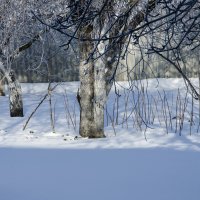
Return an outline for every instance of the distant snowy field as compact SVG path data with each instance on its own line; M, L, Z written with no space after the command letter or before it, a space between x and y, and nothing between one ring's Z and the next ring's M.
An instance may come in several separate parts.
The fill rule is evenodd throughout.
M76 200L80 199L95 200L134 200L199 200L200 196L200 130L198 133L199 117L199 108L198 101L192 99L189 93L187 95L183 79L152 79L138 83L133 86L128 83L121 82L114 87L109 97L105 117L105 133L107 137L103 139L85 139L78 137L79 111L76 95L79 83L75 82L60 84L52 94L53 116L55 123L55 134L51 130L49 102L47 98L33 116L24 131L22 129L30 115L47 92L48 84L22 84L25 117L21 118L9 118L8 96L0 98L0 200ZM136 121L133 116L139 116L132 108L142 104L146 106L138 110L143 119L149 121L148 128L143 125L139 127L140 115ZM137 88L141 86L148 86L147 97L139 96ZM184 113L184 117L182 122L177 116ZM127 92L129 88L133 88L135 94ZM197 78L191 80L198 86ZM115 91L119 92L120 97L116 98ZM133 102L133 96L138 100Z

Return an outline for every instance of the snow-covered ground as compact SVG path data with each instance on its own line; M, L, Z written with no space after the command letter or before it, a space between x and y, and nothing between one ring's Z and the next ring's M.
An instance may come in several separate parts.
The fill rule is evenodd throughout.
M3 149L0 149L0 199L5 200L64 200L68 199L73 200L134 200L132 199L143 200L199 200L200 194L199 186L200 184L200 157L199 152L189 151L177 151L170 149L154 148L156 149L141 149L141 148L118 150L95 149L91 150L47 149L32 149L28 148L24 149L15 148Z
M133 84L133 88L129 83L119 82L111 92L106 109L105 122L105 133L107 137L103 139L83 139L78 136L79 110L76 95L79 83L75 82L60 84L52 94L52 106L55 129L55 133L52 132L50 117L49 99L45 100L33 116L24 131L22 129L30 115L47 92L48 84L22 84L25 117L21 118L9 118L8 96L0 98L0 200L56 200L69 199L76 200L80 199L95 200L101 199L110 200L132 199L143 200L198 200L200 196L199 186L200 182L200 135L198 131L199 119L199 108L198 101L192 99L190 94L186 92L184 81L180 79L153 79ZM142 86L148 86L142 94L136 89ZM198 81L193 79L194 84L198 86ZM115 91L119 92L120 96L115 96ZM127 89L132 87L133 91ZM145 123L141 122L145 119Z
M198 101L194 100L193 107L193 121L190 132L191 104L191 95L187 93L188 102L185 110L183 128L180 135L179 129L181 122L174 118L182 112L185 101L185 86L182 79L153 79L141 82L140 85L148 85L148 97L149 105L145 100L146 112L142 114L142 107L139 118L133 111L140 105L136 103L140 102L141 108L143 99L142 94L138 100L138 92L136 89L139 85L133 87L134 94L126 90L131 86L126 82L121 82L116 85L118 91L121 96L118 99L118 109L114 86L108 101L107 110L105 118L105 133L108 138L95 140L90 140L77 137L78 136L79 112L79 106L76 99L76 94L79 84L78 82L65 83L58 86L52 94L52 104L53 116L55 123L55 133L52 132L50 117L50 109L48 97L42 104L30 120L24 132L22 129L30 115L40 102L47 92L48 84L22 84L24 107L24 118L10 118L9 113L8 96L4 97L0 97L1 106L0 119L0 147L57 148L79 148L83 149L87 148L155 148L159 147L183 150L191 150L200 151L200 133L197 133L198 125L198 111L199 113ZM153 124L149 123L146 130L143 123L141 131L137 124L137 120L142 121L146 116L146 121L151 121L155 118ZM164 92L168 102L160 101L159 93L164 100ZM168 128L166 129L165 115L163 113L164 110L168 119L167 124ZM177 102L178 88L181 100ZM176 110L176 104L182 104ZM115 122L118 114L118 123ZM164 102L167 106L163 109ZM169 116L168 106L171 113ZM197 84L197 80L195 79L193 81ZM135 103L131 100L135 98ZM172 123L172 130L170 124L170 123ZM132 119L136 117L139 119ZM156 109L157 105L158 113Z

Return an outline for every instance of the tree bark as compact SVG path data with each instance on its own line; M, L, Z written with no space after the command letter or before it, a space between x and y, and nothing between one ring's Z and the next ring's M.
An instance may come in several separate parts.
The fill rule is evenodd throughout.
M95 63L91 61L87 63L85 63L91 50L92 50L93 46L92 42L91 42L80 43L80 91L79 96L80 110L80 128L79 132L82 137L95 138L100 138L105 137L104 132L104 110L103 106L100 105L100 99L102 98L99 98L101 93L102 92L98 90L101 88L100 84L100 80L96 79L99 77L98 74L99 67L95 67Z
M0 80L0 96L5 96L4 88L4 84L3 80Z
M89 42L87 43L81 43L80 46L80 55L81 59L80 64L80 95L80 128L79 132L82 137L92 137L94 134L95 136L94 123L93 103L94 99L94 83L93 85L94 77L94 72L93 63L89 62L90 63L85 64L88 54L90 51L92 47L90 43Z
M6 77L8 84L9 92L10 110L10 116L13 117L22 117L24 116L23 112L23 108L22 95L21 87L18 81L15 77L15 75L13 71L8 72L10 73L6 73Z
M105 137L104 132L104 106L106 102L106 91L105 72L105 65L103 61L103 58L100 58L95 62L94 67L94 107L94 111L95 129L99 136L101 137Z

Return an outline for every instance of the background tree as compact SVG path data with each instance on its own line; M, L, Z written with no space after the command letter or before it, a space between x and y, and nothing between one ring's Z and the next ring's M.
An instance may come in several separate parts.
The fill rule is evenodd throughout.
M9 100L10 98L10 114L12 117L15 116L23 116L23 107L21 93L21 89L20 85L17 80L14 73L10 68L12 60L15 56L13 53L17 43L16 40L19 35L21 32L22 27L24 18L24 12L23 8L24 2L22 1L17 2L17 3L13 1L4 1L4 0L1 2L0 15L0 39L1 37L0 44L0 69L2 74L2 78L1 83L3 83L4 78L7 82L9 87L10 95ZM18 52L15 53L18 54ZM3 88L2 85L1 88Z
M29 48L37 41L41 40L42 38L48 30L31 15L31 10L37 11L39 7L44 11L43 16L47 19L54 16L54 9L59 9L65 11L62 4L60 6L61 0L57 4L50 0L49 2L45 1L29 0L31 1L21 0L17 1L11 0L2 0L0 10L0 58L1 82L2 84L5 80L8 84L9 91L10 109L10 117L23 116L23 105L22 100L21 87L12 68L12 64L18 57L23 56L22 52ZM4 94L3 90L3 86L1 85L0 93ZM49 10L45 10L45 6L47 6ZM42 53L41 56L42 59Z

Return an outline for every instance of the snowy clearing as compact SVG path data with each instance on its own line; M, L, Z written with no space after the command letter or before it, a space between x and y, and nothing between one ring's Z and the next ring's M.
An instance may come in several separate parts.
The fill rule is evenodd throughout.
M147 110L142 117L149 121L153 118L154 124L149 123L147 129L141 124L142 131L133 118L137 115L131 116L134 114L133 107L138 107L138 103L132 102L132 98L130 93L126 93L127 89L131 87L127 82L119 82L116 87L121 96L118 99L118 109L116 106L117 99L114 86L109 98L106 109L108 114L105 117L105 133L108 137L104 139L93 140L83 139L78 137L79 111L79 106L76 98L76 94L79 84L78 82L64 83L58 86L52 94L53 114L54 119L55 133L52 133L50 118L50 110L48 98L46 99L33 116L24 131L22 130L28 118L33 111L47 92L48 84L39 83L35 84L22 84L25 117L21 118L10 118L9 113L8 96L4 97L0 97L1 104L0 121L0 147L10 147L62 148L113 148L158 148L156 147L184 150L189 150L200 151L200 135L197 131L198 127L198 101L194 100L193 111L193 119L194 123L190 124L191 102L191 96L187 93L187 108L185 109L183 126L180 132L181 121L176 119L170 120L169 117L174 118L180 113L176 111L177 91L179 91L179 95L182 100L177 103L184 105L185 93L185 87L183 79L151 79L146 82L146 80L140 82L140 85L148 85L148 101L151 103L144 102L146 106ZM163 113L162 103L159 94L162 98L163 93L166 95L168 106L171 110L171 116L167 116L169 120L165 122L165 116ZM134 98L138 98L137 92L134 85ZM197 78L192 81L197 85ZM157 107L158 112L156 112L155 103ZM172 122L172 129L169 127ZM141 103L141 98L137 101ZM168 127L166 132L166 123ZM150 108L153 104L154 107Z

